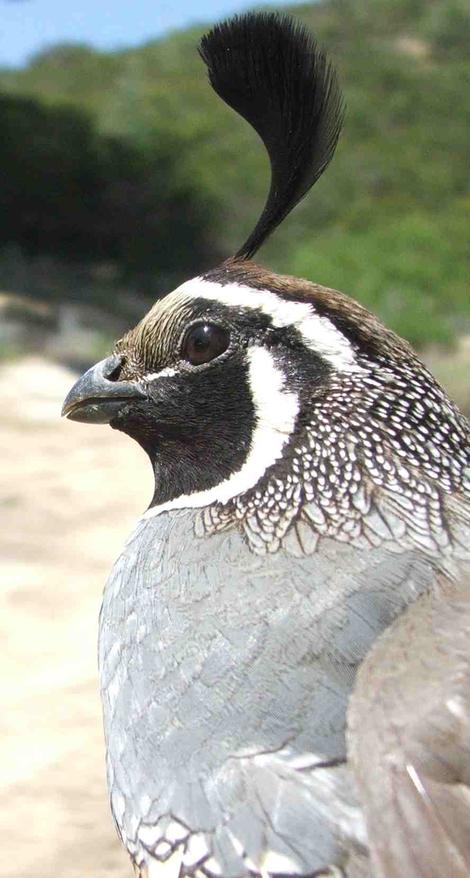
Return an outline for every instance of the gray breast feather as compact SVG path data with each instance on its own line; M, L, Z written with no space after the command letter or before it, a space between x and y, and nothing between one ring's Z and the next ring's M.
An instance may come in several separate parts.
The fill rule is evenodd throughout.
M120 831L137 863L151 851L164 860L177 843L165 837L167 823L173 827L170 834L197 836L205 861L223 864L223 876L240 875L240 856L260 865L270 853L291 862L293 872L304 873L330 862L343 862L349 836L361 837L353 795L346 780L344 731L346 707L357 667L378 635L420 593L430 587L435 573L430 562L410 552L391 556L379 548L366 553L326 539L313 557L292 559L282 553L260 558L253 554L234 530L199 539L194 534L194 512L178 511L141 522L115 567L105 591L100 628L100 664L109 778L114 815Z

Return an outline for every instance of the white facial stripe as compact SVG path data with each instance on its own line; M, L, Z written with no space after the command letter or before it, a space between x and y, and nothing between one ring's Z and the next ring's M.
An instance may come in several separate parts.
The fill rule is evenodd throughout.
M191 298L203 298L229 306L238 306L259 310L270 317L274 326L279 327L293 326L299 333L308 348L321 356L339 371L352 372L364 371L357 363L354 350L348 340L333 324L328 318L315 313L313 304L288 301L267 290L257 290L246 285L233 283L225 286L199 278L195 278L181 285L175 292Z
M256 418L256 423L248 455L242 467L235 473L215 487L188 495L184 495L148 510L143 517L147 519L167 510L187 508L200 508L216 502L224 503L254 487L269 467L282 456L283 449L294 429L297 414L299 410L299 401L297 395L284 389L284 377L281 371L276 365L272 354L262 347L254 346L248 350L249 378Z
M153 380L165 377L171 377L175 376L178 372L177 368L171 367L167 367L158 372L152 373L148 373L142 376L141 380L145 382L153 381Z

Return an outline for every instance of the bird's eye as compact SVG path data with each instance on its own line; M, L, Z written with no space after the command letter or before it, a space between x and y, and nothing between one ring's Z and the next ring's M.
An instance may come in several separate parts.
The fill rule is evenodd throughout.
M208 323L204 323L191 327L186 334L183 341L182 352L182 357L192 365L200 365L209 362L224 352L227 348L229 344L229 334L227 330L218 325Z

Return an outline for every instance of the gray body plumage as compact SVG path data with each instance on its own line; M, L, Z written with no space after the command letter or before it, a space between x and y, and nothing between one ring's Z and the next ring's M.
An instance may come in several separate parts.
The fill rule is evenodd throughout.
M191 873L200 861L213 875L237 876L254 872L311 873L330 864L346 865L350 855L365 845L365 831L345 761L346 708L357 667L381 632L436 580L435 564L416 551L390 552L384 546L365 551L325 538L315 555L297 559L282 551L262 558L252 552L237 529L202 538L195 535L195 511L174 511L141 521L116 565L105 591L100 630L100 661L112 809L120 832L136 862L146 861L148 853L167 862L171 844L181 841L184 833L197 835L197 844L186 841L186 870Z

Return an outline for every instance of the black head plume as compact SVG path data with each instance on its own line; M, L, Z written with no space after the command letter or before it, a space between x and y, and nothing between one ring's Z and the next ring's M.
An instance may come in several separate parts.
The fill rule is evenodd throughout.
M267 150L271 165L271 185L265 206L256 226L235 256L244 259L251 258L263 242L314 184L332 158L338 140L343 117L343 103L335 72L305 27L284 14L268 13L248 13L234 18L217 26L202 38L199 51L208 68L211 85L221 98L252 125L261 138Z

